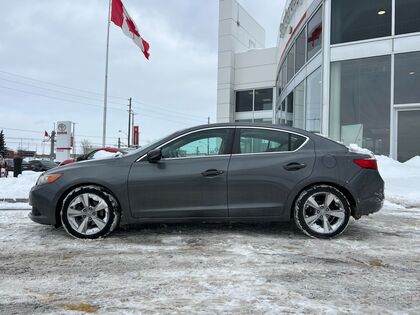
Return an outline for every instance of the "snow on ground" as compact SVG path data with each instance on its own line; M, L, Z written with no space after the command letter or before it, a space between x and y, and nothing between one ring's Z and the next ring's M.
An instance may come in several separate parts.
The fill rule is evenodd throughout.
M378 163L378 168L381 175L385 182L385 194L386 200L402 205L409 208L414 207L420 208L420 156L416 156L404 163L401 163L385 156L376 156Z
M318 240L305 237L292 223L278 224L207 224L145 225L126 231L119 230L106 239L87 241L72 239L61 229L39 225L28 220L26 211L0 211L0 314L80 314L87 311L102 314L221 314L350 314L420 314L420 224L419 209L409 210L386 201L383 211L356 221L352 219L347 231L333 240Z
M17 178L13 177L13 172L9 172L9 177L6 178L2 177L0 179L0 201L7 198L15 199L19 198L28 198L30 190L35 184L37 180L41 173L32 171L23 171Z
M31 206L27 203L29 202L4 202L0 201L0 210L30 210L31 208Z

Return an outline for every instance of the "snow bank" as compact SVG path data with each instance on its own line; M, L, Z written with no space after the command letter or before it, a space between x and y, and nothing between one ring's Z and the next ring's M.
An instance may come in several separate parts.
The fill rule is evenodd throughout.
M2 177L0 179L0 200L7 198L13 198L11 199L22 198L28 198L30 190L35 184L37 180L41 173L39 172L28 171L24 171L19 177L15 178L13 176L13 172L9 172L9 177L6 178Z
M399 204L405 207L411 208L416 207L420 207L420 156L416 156L404 163L401 163L386 156L376 156L378 164L378 168L381 175L385 182L385 196L388 201Z

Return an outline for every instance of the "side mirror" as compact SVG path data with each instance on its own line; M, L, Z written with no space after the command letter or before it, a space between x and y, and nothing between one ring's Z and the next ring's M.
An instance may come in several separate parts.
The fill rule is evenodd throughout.
M151 150L147 154L147 158L150 163L157 163L160 159L161 161L162 156L162 152L160 148L159 148Z

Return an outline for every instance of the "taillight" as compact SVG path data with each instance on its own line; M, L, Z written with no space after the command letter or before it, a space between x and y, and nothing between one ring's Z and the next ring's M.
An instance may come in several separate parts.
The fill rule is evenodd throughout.
M362 168L368 169L372 169L377 170L377 160L373 158L369 158L365 159L356 159L352 161Z

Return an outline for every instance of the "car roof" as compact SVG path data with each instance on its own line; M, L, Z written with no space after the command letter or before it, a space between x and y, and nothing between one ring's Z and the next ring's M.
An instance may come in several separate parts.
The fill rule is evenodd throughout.
M237 122L233 123L220 123L206 124L200 125L185 129L179 132L191 131L205 128L230 127L234 128L239 127L250 127L278 129L279 130L288 131L298 133L307 136L311 137L310 136L314 135L314 133L306 131L306 130L296 128L284 125L265 123L240 122Z
M180 134L191 131L208 128L216 128L220 127L233 128L241 127L266 128L275 129L281 131L291 132L299 134L307 137L314 141L317 148L322 149L328 149L347 150L346 146L331 139L325 136L301 129L289 126L276 124L264 123L240 122L236 122L232 123L221 123L205 124L193 127L179 131L177 134Z

